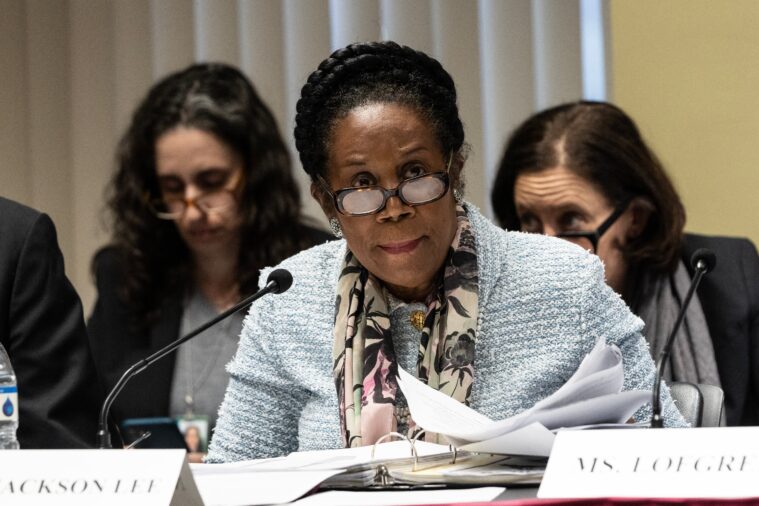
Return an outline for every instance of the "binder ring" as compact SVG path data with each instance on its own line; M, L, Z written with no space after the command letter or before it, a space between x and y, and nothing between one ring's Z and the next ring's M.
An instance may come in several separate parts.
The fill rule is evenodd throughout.
M453 444L449 444L449 451L453 454L451 459L450 464L455 464L457 459L457 448ZM418 440L426 431L423 429L416 433L411 442L412 446L415 451L415 444ZM416 455L416 450L414 453L414 465L412 470L416 471L417 460Z
M417 454L416 449L412 441L409 440L407 436L404 435L397 432L389 432L381 437L376 441L372 447L371 455L370 460L374 460L375 456L375 451L378 444L391 437L396 437L400 439L404 440L409 443L411 450L412 456L414 460L414 471L416 467L417 458Z
M453 444L449 444L449 448L452 454L452 459L450 463L451 464L455 464L457 459L457 448Z

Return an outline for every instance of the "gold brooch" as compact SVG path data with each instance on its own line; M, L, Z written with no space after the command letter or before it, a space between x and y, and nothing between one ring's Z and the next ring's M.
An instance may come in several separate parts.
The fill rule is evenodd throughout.
M412 312L410 316L411 323L417 330L421 331L424 326L425 312L420 310Z

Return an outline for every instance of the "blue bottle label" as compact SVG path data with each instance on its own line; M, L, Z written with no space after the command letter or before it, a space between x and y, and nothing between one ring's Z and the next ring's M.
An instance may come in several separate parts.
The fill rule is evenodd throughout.
M0 421L18 421L18 403L17 388L14 384L10 386L0 386Z

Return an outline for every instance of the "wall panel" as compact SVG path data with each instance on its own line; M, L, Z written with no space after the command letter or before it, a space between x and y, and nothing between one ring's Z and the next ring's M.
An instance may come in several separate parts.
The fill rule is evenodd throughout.
M71 259L75 253L73 235L75 222L72 210L71 152L69 139L70 109L69 105L70 89L68 78L70 61L68 47L68 9L65 2L50 3L43 0L27 1L27 13L25 23L27 55L27 126L28 159L25 167L30 183L30 203L35 207L49 214L55 222L59 233L59 241L65 257ZM66 267L70 273L73 268L69 262Z
M288 114L286 106L286 97L284 93L285 73L282 65L284 50L282 3L278 0L241 0L239 6L240 16L239 21L241 68L251 79L262 99L267 103L277 120L281 129L285 125Z
M538 110L565 102L579 99L582 95L582 77L580 33L580 11L579 0L565 0L558 2L550 0L533 0L533 37L536 101L535 105Z
M153 43L152 57L153 65L153 77L158 78L172 71L180 69L193 62L195 57L195 14L193 0L151 0L151 39Z
M102 213L104 205L102 199L103 191L111 173L114 146L118 135L115 120L113 47L113 4L105 2L92 2L85 0L71 0L69 4L70 64L70 108L69 139L71 150L72 212L75 224L72 234L74 247L74 262L70 271L76 281L77 288L84 301L90 303L94 300L94 288L89 282L89 261L94 253L108 238L103 229Z
M759 3L751 0L736 0L726 4L701 0L673 0L662 2L644 0L632 3L615 1L611 2L611 22L614 96L616 102L632 116L674 180L688 213L687 230L713 234L749 236L759 244L759 201L755 195L759 185L759 156L756 148L759 129L759 35Z
M433 48L432 35L432 27L429 21L431 14L431 0L381 0L381 12L382 26L381 35L383 39L392 40L415 48L431 54Z
M213 1L201 0L195 0L195 25L196 41L195 56L197 61L221 61L233 64L239 65L238 9L238 4L236 0L217 0Z
M28 146L28 134L27 53L25 27L26 5L22 0L3 0L0 21L0 73L2 80L0 87L0 108L2 112L0 124L0 194L32 205L31 180L28 170L29 161Z
M532 33L532 11L530 3L520 0L481 0L479 4L479 46L482 69L480 94L481 93L485 174L486 188L495 175L502 151L504 142L513 128L533 112L534 94ZM486 209L490 209L489 195L485 195ZM504 37L503 33L508 33L510 37Z
M310 180L301 167L292 138L296 103L300 95L300 91L308 76L324 58L330 54L330 27L328 17L323 15L328 11L328 2L324 0L316 0L304 3L297 0L284 0L284 33L289 34L285 39L284 47L285 87L287 99L287 111L290 113L284 126L284 135L290 146L297 180L300 187L305 214L315 217L325 222L322 211L310 194Z
M329 6L331 29L331 48L336 49L354 42L379 40L381 30L380 5L378 0L330 0Z
M433 36L433 53L454 78L457 90L460 115L464 124L466 138L472 147L465 169L466 198L481 208L486 205L486 179L481 148L483 144L482 124L481 120L482 114L479 85L481 72L478 48L478 41L468 35L478 31L478 20L477 11L471 8L471 2L463 0L435 2L432 7L432 26L436 27Z

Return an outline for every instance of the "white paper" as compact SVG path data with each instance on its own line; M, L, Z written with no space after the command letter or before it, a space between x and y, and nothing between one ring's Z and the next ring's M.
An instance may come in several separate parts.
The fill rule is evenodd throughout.
M430 504L442 504L480 502L492 501L502 493L505 489L501 487L483 487L479 488L453 489L419 490L408 491L398 490L368 491L326 491L306 497L293 504L300 506L384 506Z
M240 506L273 504L290 502L299 498L317 486L326 479L341 472L341 470L313 471L255 471L248 469L210 469L219 466L211 464L203 464L204 468L193 467L193 476L205 506Z
M528 410L503 420L493 421L450 397L424 384L400 367L398 382L407 400L412 417L417 424L426 430L444 435L452 444L469 449L472 443L478 443L476 451L543 456L549 455L553 438L539 428L532 425L537 423L549 431L565 427L599 424L620 424L626 422L651 396L650 391L623 391L623 372L621 351L614 345L608 345L601 338L589 354L585 357L572 377L557 391ZM523 432L525 439L506 436Z
M299 498L327 479L342 472L349 467L371 462L372 446L366 446L357 448L296 452L285 457L245 461L223 464L192 464L190 467L201 496L206 506L258 505L289 502ZM408 441L395 441L377 445L374 460L412 457ZM418 456L423 456L449 452L448 446L425 442L417 442L416 447Z
M459 447L460 450L483 453L497 453L517 455L549 456L556 435L551 431L545 428L542 424L536 422L511 432L506 433L484 441L472 443Z

